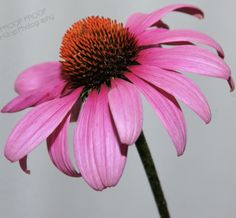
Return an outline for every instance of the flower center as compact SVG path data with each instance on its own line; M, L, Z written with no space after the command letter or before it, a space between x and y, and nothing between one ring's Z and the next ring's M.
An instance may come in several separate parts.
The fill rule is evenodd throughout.
M133 34L129 32L127 28L124 27L122 23L117 23L117 21L101 17L88 17L77 22L70 27L64 36L60 52L60 56L62 65L62 77L67 83L68 88L74 89L80 86L84 86L86 90L99 89L101 85L105 83L109 86L111 79L117 77L125 79L124 73L128 71L128 66L137 64L136 59L138 52L137 42Z

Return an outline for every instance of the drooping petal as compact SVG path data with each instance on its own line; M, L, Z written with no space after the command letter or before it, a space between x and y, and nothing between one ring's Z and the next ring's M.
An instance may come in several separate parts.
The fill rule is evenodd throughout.
M185 149L186 143L186 126L183 114L181 109L178 103L174 97L166 93L162 90L158 89L154 89L151 85L145 82L144 81L133 74L132 75L131 73L126 75L140 90L151 104L152 104L156 112L166 129L174 143L176 148L177 154L178 155L182 155Z
M188 45L184 46L179 46L171 48L152 48L143 50L140 54L138 62L145 65L149 65L156 66L161 68L170 70L179 71L189 72L201 75L204 75L212 77L222 78L227 80L231 77L231 72L229 67L224 61L224 60L219 57L206 49L200 48L195 46Z
M19 160L19 164L21 168L26 174L30 174L30 171L27 166L27 154L26 156L22 158Z
M211 112L207 100L201 91L196 84L186 77L179 73L169 71L161 69L157 67L149 66L141 65L143 66L134 67L130 68L133 73L152 84L157 87L169 93L182 101L201 117L206 123L209 123L211 119Z
M1 109L1 112L4 113L11 113L20 111L29 107L35 106L59 97L64 87L64 83L60 83L56 85L51 87L43 87L42 89L38 90L32 90L22 94L18 96L11 101L5 106Z
M143 112L141 96L140 95L133 84L120 79L116 79L112 81L112 89L109 93L109 104L111 111L118 133L120 139L122 143L130 145L135 143L141 132L143 124Z
M95 112L95 107L97 99L97 97L94 90L94 92L90 93L90 94L86 100L81 110L77 125L77 127L75 133L74 148L76 160L77 165L82 175L82 176L90 186L96 190L101 190L105 187L104 186L100 178L100 176L95 162L92 135L93 130L94 130L98 127L92 126L90 126L90 123L93 117L92 117Z
M150 27L157 22L163 18L164 16L173 11L176 11L184 13L195 16L196 17L201 19L204 15L202 11L198 8L194 6L186 4L174 4L155 11L146 16L144 19L140 19L142 18L136 20L134 16L134 18L130 17L130 21L128 18L128 21L126 25L129 29L131 31L136 35L140 34L142 32L149 27Z
M48 149L49 155L52 161L57 168L63 173L69 176L74 177L79 177L80 175L76 170L73 165L71 161L69 153L68 136L68 129L70 121L71 115L69 114L60 124L47 139Z
M197 31L189 30L173 30L169 31L161 32L157 29L152 29L144 32L138 36L139 44L141 45L145 45L162 44L169 43L184 42L184 41L204 44L209 46L215 49L221 57L224 57L224 52L221 46L215 40L203 33Z
M58 82L62 80L60 75L61 71L61 64L62 63L54 61L56 62L47 62L39 64L32 66L21 73L16 80L15 85L15 89L17 93L22 94L29 92L29 91L38 89L42 89L46 86L53 86Z
M59 125L78 98L81 92L82 88L79 88L69 95L65 97L46 102L34 108L28 113L26 115L17 125L8 139L5 149L5 155L9 160L13 162L21 159L30 152L53 132L55 128Z
M118 182L122 174L126 161L127 152L128 146L121 143L120 142L115 130L115 126L113 124L111 115L109 110L108 99L108 89L106 86L102 86L99 95L96 90L95 90L90 93L80 113L76 131L75 134L75 154L78 167L83 177L92 188L96 190L102 190L107 187L115 186Z

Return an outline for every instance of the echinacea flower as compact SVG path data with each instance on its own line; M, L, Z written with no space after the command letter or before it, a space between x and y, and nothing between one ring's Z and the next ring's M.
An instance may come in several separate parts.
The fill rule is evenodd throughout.
M203 33L187 29L175 30L169 30L168 25L161 20L164 16L173 11L182 12L203 19L203 12L198 8L190 5L180 4L166 7L148 14L138 13L132 15L125 25L109 18L91 16L78 21L69 28L63 39L60 54L60 61L43 63L31 67L24 71L16 80L15 89L19 95L3 108L1 112L16 112L29 107L33 107L17 125L8 139L5 149L5 156L12 162L19 161L22 168L27 172L26 160L28 154L46 138L50 157L56 167L65 174L76 177L81 175L92 188L99 190L116 185L121 177L127 157L128 145L134 144L140 135L143 124L143 113L141 95L142 93L153 107L173 141L178 155L184 154L186 142L186 127L184 117L178 101L182 101L206 122L210 122L211 114L209 106L205 97L196 84L182 73L188 72L228 80L231 90L235 89L230 69L223 59L224 53L220 45L214 40ZM73 121L77 122L74 140L74 150L76 162L79 172L74 167L69 155L67 133L69 124ZM216 50L208 49L205 45Z

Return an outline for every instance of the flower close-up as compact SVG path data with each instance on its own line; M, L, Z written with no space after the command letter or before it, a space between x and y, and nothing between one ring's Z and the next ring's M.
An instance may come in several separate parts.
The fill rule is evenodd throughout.
M28 174L27 157L42 141L46 140L50 158L56 167L66 175L74 177L82 177L94 190L102 190L116 185L121 178L126 162L129 146L135 143L141 134L143 127L143 109L141 96L144 96L152 106L173 141L178 156L183 155L186 144L186 124L179 102L183 102L207 124L211 119L211 111L206 98L199 88L187 75L189 73L224 79L229 83L230 89L234 91L234 84L229 67L224 60L224 52L219 44L215 40L203 33L187 29L180 29L170 30L168 26L162 19L171 12L179 12L194 16L200 19L204 16L202 11L194 6L182 4L168 6L148 14L136 13L130 16L125 24L116 21L111 19L98 16L91 16L76 22L67 30L63 38L60 50L59 60L35 65L27 69L18 76L15 83L15 89L18 95L0 111L4 113L10 113L17 112L30 107L32 108L17 125L9 137L5 147L5 156L12 162L19 161L21 168ZM76 167L70 157L68 135L68 130L70 122L76 122L76 127L74 133L74 151Z

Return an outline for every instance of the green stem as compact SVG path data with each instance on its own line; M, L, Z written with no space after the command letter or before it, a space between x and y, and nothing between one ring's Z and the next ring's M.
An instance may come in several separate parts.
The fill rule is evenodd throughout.
M160 182L150 151L144 135L142 131L136 143L136 146L140 157L142 162L147 176L153 193L157 208L158 208L160 215L161 218L170 218L170 215L168 210L167 203L164 196Z

